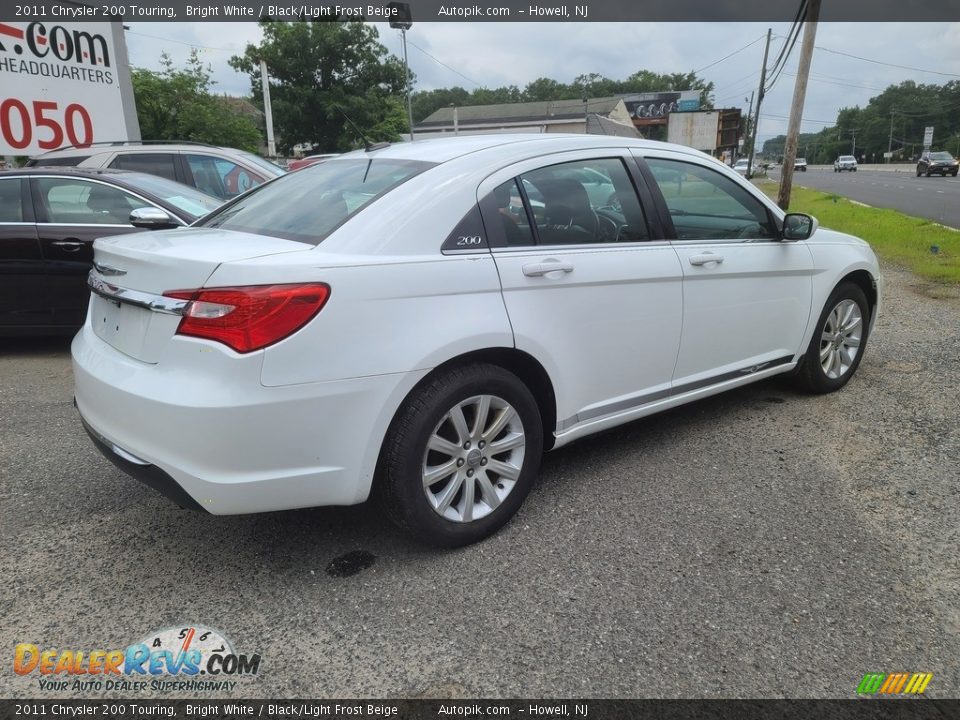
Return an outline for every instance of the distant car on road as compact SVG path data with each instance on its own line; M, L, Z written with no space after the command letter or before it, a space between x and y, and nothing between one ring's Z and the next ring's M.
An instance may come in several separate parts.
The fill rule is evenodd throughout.
M57 149L32 158L27 163L27 167L62 167L69 166L98 169L110 168L151 174L188 185L208 195L227 200L286 172L284 169L255 154L240 150L195 143L173 143L125 141L97 143L81 147L73 147Z
M949 152L925 152L919 159L916 172L917 176L925 175L928 177L934 174L939 174L943 176L950 175L956 177L960 168L956 159Z
M802 157L797 157L794 162L794 170L797 171L806 172L807 168L807 163L806 159Z
M742 159L737 160L733 168L736 172L742 175L746 176L748 172L749 168L749 163L748 159L740 158Z
M848 171L857 172L857 162L855 157L851 155L841 155L834 162L834 172Z
M89 300L87 276L92 268L94 239L136 232L141 229L159 229L185 226L220 206L220 201L183 184L149 174L111 170L86 170L69 167L53 167L0 171L0 269L4 272L0 297L0 336L74 333L83 323Z

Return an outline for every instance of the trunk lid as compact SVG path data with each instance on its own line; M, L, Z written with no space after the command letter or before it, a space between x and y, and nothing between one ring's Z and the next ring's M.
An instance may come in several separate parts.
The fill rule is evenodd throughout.
M291 240L218 229L186 228L171 231L149 232L98 239L94 245L93 281L101 288L91 296L90 319L94 333L116 349L142 362L157 363L164 347L175 333L181 316L148 306L167 291L201 288L221 263L250 259L283 253L311 251L313 246Z

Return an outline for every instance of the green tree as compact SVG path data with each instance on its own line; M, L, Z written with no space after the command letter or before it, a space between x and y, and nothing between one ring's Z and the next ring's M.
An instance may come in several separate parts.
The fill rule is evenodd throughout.
M194 141L233 147L256 152L261 144L261 134L256 124L250 119L235 112L209 91L212 85L209 67L205 67L194 49L183 69L176 69L167 53L161 55L162 71L156 72L136 67L132 72L132 82L142 138L150 140Z
M344 114L372 141L395 141L407 128L407 121L401 123L397 108L403 109L405 70L401 61L390 55L379 42L376 28L362 22L336 20L320 22L307 21L281 22L267 19L259 21L264 37L259 46L247 45L244 54L230 58L231 67L250 75L254 97L262 102L260 60L266 61L270 78L270 94L278 147L285 151L300 143L311 143L324 152L341 152L357 146L363 142L345 119Z

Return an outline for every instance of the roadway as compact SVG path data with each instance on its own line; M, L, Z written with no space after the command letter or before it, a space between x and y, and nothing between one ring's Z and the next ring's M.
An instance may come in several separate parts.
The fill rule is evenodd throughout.
M840 195L847 198L876 207L891 208L913 216L925 218L947 226L960 229L960 179L951 177L917 177L911 172L902 172L861 168L856 173L848 172L834 173L831 167L811 167L808 171L794 174L794 184ZM771 169L770 177L775 181L780 182L780 168Z

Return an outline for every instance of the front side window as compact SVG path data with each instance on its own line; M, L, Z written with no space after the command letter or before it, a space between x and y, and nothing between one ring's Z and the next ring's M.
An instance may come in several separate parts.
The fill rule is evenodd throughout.
M201 154L187 154L185 157L194 181L194 186L203 193L223 199L229 199L263 183L266 178L224 158Z
M376 199L389 192L410 178L431 167L433 163L404 160L371 158L328 162L286 175L230 203L200 221L196 226L221 228L288 239L315 245L320 243L328 234L354 214Z
M138 197L112 186L97 182L71 178L40 177L34 181L48 222L66 224L87 224L126 225L130 224L129 217L133 210L151 205Z
M646 161L666 202L678 240L742 239L747 240L771 240L777 237L776 229L764 205L736 182L716 171L696 164L648 157Z
M630 177L620 158L600 158L557 164L525 173L518 178L519 185L512 181L501 186L494 192L508 245L567 245L641 241L649 239L646 221ZM523 195L527 202L524 207Z
M23 222L21 187L21 180L18 178L0 178L0 222L5 223L18 223Z

